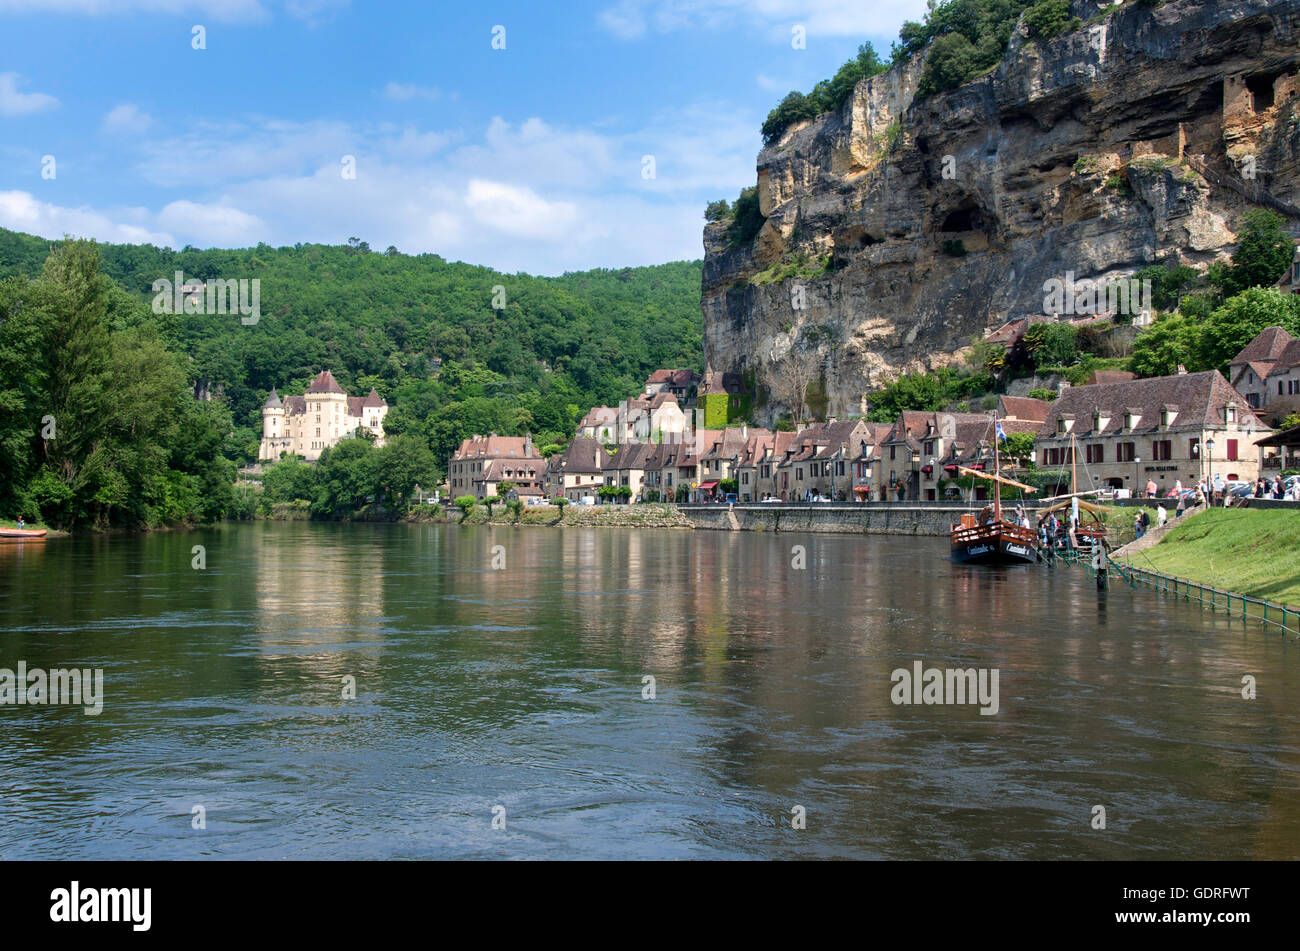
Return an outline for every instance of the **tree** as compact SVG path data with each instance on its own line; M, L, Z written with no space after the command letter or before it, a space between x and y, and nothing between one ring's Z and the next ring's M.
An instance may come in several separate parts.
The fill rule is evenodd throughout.
M1221 271L1222 290L1225 297L1232 297L1251 287L1272 287L1290 267L1295 254L1295 242L1286 231L1284 218L1274 212L1258 209L1245 212L1242 229L1238 234L1238 242L1232 256L1232 264Z
M768 371L769 388L777 403L790 409L793 422L797 424L803 421L807 412L808 391L819 371L820 361L817 354L800 345L800 341L796 340L782 357L769 364Z
M336 445L323 451L316 464L317 474L316 494L311 508L313 515L336 518L350 515L365 506L370 497L378 493L379 453L372 445L361 440L345 439Z
M1180 365L1191 371L1199 368L1197 364L1198 337L1196 323L1180 314L1166 314L1159 318L1139 335L1135 341L1129 361L1129 369L1141 377L1166 376L1176 374Z
M938 377L930 374L905 374L874 393L870 398L871 410L868 417L874 422L894 422L904 410L936 411L942 409L949 399L943 383Z
M708 203L705 210L705 219L710 222L722 220L728 217L731 213L730 203L725 199L720 199Z
M415 486L422 483L429 484L436 482L437 466L433 455L424 440L411 435L397 435L388 439L384 447L378 450L378 483L385 496L400 505L405 505L411 498Z
M1275 288L1252 287L1230 299L1212 313L1207 320L1196 325L1198 365L1202 369L1224 368L1252 339L1269 326L1282 326L1293 335L1300 336L1300 299Z

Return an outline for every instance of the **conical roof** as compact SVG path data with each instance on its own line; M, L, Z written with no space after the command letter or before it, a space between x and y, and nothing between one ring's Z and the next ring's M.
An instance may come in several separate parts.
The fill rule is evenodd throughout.
M278 409L282 408L282 404L274 386L263 407L265 409L271 408Z
M387 406L386 401L381 398L373 386L371 391L362 403L363 407L374 407Z

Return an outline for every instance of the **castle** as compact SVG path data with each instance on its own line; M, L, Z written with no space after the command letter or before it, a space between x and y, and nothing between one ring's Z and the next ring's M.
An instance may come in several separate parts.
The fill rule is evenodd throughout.
M384 444L383 420L388 411L388 405L373 388L365 398L348 396L329 371L325 370L314 378L303 396L288 396L281 399L273 388L263 407L263 435L259 451L259 460L278 460L284 455L298 455L309 461L317 460L322 452L363 427L375 435L378 447Z

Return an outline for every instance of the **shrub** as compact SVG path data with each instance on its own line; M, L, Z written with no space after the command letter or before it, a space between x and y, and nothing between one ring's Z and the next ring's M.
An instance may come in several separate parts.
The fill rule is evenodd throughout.
M967 253L962 240L958 239L947 239L942 242L941 249L944 254L953 257L964 257Z
M456 498L454 501L455 506L461 509L462 513L467 516L473 509L478 502L473 496L465 495Z
M756 186L750 186L742 190L733 207L733 218L727 230L729 247L740 247L750 243L757 235L765 220L761 210Z
M1025 21L1030 39L1048 39L1066 30L1077 29L1082 21L1070 15L1068 0L1038 0L1025 13Z

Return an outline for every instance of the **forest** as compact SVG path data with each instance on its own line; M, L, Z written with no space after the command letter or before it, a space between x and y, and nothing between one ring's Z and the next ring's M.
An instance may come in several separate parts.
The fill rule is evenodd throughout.
M365 394L373 385L391 406L384 429L412 454L427 449L440 468L460 440L474 432L532 433L538 445L566 443L581 416L591 405L616 402L640 391L648 374L658 367L702 368L699 261L571 273L556 277L510 275L433 256L374 251L356 237L340 247L312 244L227 250L53 241L0 229L0 514L40 515L64 524L136 525L219 516L229 510L234 467L256 461L262 405L273 386L282 395L303 393L312 375L329 368L348 393ZM259 279L261 318L249 326L237 315L153 313L154 280L172 280L179 270L186 281ZM42 417L55 415L59 440L41 439Z

